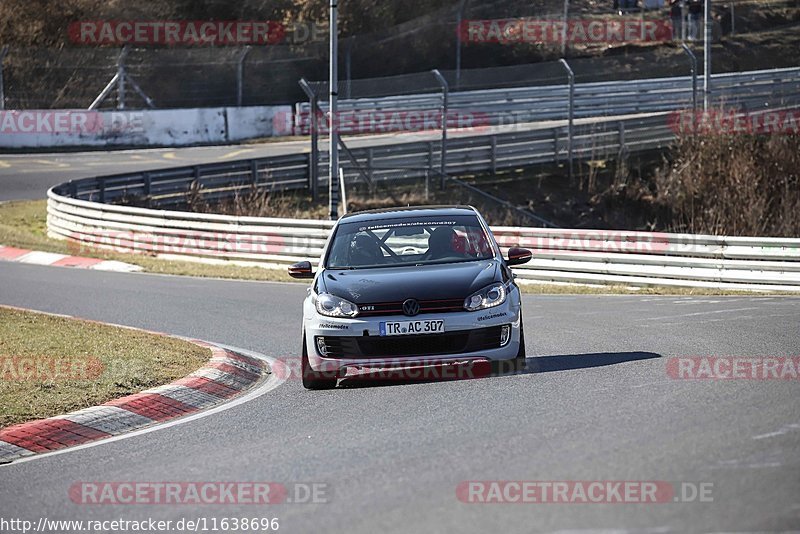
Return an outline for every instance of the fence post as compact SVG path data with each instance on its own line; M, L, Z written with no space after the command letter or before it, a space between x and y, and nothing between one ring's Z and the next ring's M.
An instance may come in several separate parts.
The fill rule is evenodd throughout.
M246 46L240 55L237 62L237 107L241 107L243 102L243 84L244 64L245 60L251 49L251 46Z
M125 66L125 62L128 52L128 46L125 44L118 58L117 65L117 75L118 103L117 108L120 110L124 110L126 105L125 100L125 81L126 75Z
M573 176L573 141L574 129L573 125L574 117L574 88L575 82L574 73L566 61L563 57L559 62L567 72L569 84L568 120L568 135L567 154L569 165L569 176L571 180Z
M567 38L568 33L567 26L568 22L569 0L564 0L563 19L562 42L561 51L561 55L564 56L566 55Z
M711 30L712 22L710 12L710 0L705 0L704 3L704 111L708 112L711 101L711 53L712 39Z
M311 127L310 137L311 147L309 165L309 187L314 204L318 201L318 185L319 175L318 171L319 159L318 136L319 129L318 116L318 101L317 96L310 86L305 78L301 78L299 84L309 99L310 109L310 129Z
M622 120L618 124L618 140L619 146L618 159L623 158L626 152L626 147L625 124Z
M428 141L428 170L431 171L433 170L433 143L432 141Z
M441 122L442 136L441 143L440 166L440 189L444 190L447 174L446 175L447 153L447 124L449 104L449 85L437 68L431 71L436 78L442 88L442 94L443 98L442 105L442 118Z
M463 13L468 0L461 0L460 3L457 14L456 39L456 62L455 83L456 91L458 91L460 87L461 69L461 47L463 35L461 29L463 18Z
M3 66L4 60L8 53L9 48L8 44L0 50L0 110L5 109L4 80L3 73Z
M693 113L696 114L697 108L697 59L695 55L688 46L684 43L682 43L682 47L685 53L689 56L690 62L690 70L692 78L692 105Z

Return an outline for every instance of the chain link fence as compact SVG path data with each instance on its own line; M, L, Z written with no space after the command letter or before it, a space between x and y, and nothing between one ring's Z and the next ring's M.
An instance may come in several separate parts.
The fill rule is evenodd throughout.
M619 16L614 0L498 0L481 2L462 0L398 25L340 37L340 98L357 98L439 91L439 85L429 71L438 67L454 91L565 83L565 75L557 60L565 54L574 70L576 82L675 76L688 74L687 60L676 41L613 46L600 43L563 46L553 42L532 42L512 44L464 42L458 35L459 22L521 18L562 21L566 9L570 20L598 17L610 20L669 20L669 6L662 0L623 0L638 6ZM327 32L307 32L315 37L290 44L245 47L131 47L124 61L125 73L160 108L287 104L307 100L297 83L299 79L325 80L328 66ZM118 71L120 47L71 46L55 49L11 47L3 62L5 109L88 108ZM731 0L714 4L715 37L781 28L780 23L798 23L796 0ZM714 73L790 66L796 61L794 54L758 54L746 44L715 49ZM147 102L128 85L126 95L119 95L114 86L99 108L118 107L122 96L128 109L145 108ZM313 85L319 96L328 92L325 82Z

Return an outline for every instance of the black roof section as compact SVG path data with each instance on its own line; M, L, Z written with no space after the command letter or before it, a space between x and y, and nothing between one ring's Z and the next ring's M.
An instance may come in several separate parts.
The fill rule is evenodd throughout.
M451 205L432 205L430 206L420 206L398 207L369 210L347 214L340 218L340 222L358 222L382 220L398 218L403 218L411 216L429 216L440 217L464 215L474 215L478 212L471 206Z

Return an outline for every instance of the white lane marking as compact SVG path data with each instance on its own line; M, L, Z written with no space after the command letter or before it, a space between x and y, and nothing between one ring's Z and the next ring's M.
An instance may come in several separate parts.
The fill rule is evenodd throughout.
M8 464L2 465L0 469L35 460L56 455L69 453L88 448L134 437L206 417L229 409L253 400L275 389L286 381L288 374L284 368L284 364L275 358L249 350L221 344L213 343L215 345L240 354L262 360L269 364L271 373L268 379L246 393L229 401L207 410L131 432L68 448L18 459ZM181 339L188 340L195 339L182 336L173 336ZM276 368L281 372L275 372Z
M647 321L666 319L689 317L696 316L713 314L726 313L731 313L744 311L757 310L762 309L757 307L748 307L744 308L740 308L719 310L714 310L701 312L687 313L682 314L642 318Z
M793 431L800 430L800 424L793 423L791 424L785 425L776 431L764 434L753 436L752 439L757 440L765 439L780 436L786 434Z
M227 153L218 157L217 160L223 160L230 159L255 151L251 148L243 148L245 149L236 150Z

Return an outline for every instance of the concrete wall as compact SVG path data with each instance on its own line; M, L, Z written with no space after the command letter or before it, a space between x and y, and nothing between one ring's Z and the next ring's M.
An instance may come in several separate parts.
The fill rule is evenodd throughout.
M292 106L256 106L237 108L215 108L115 111L49 110L0 111L0 148L34 148L132 146L146 147L228 143L254 138L279 136L291 133L291 129L286 127L286 117L291 116Z

